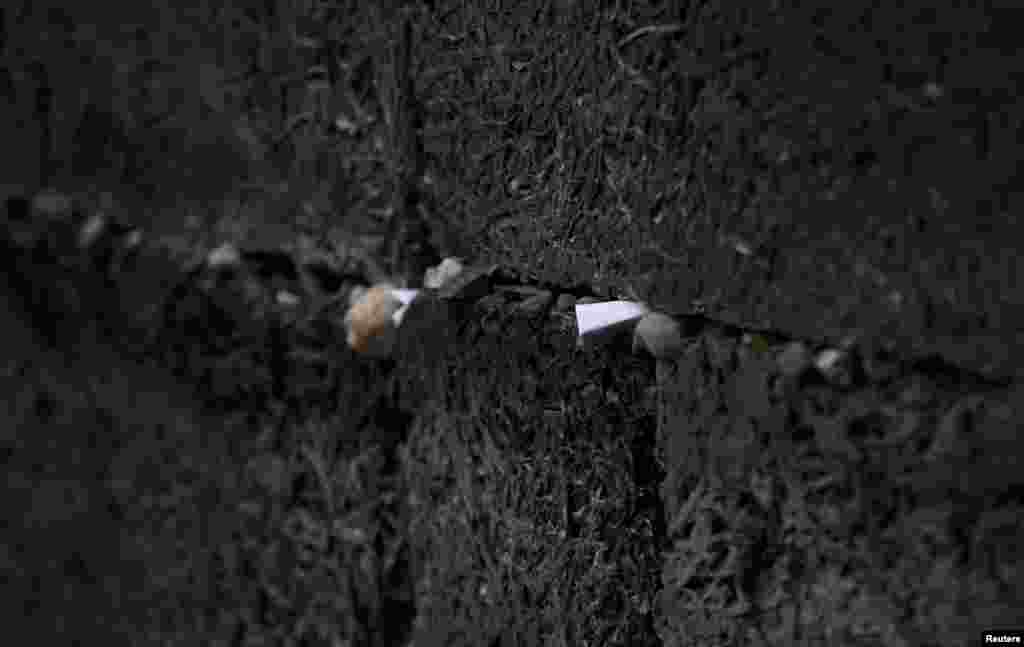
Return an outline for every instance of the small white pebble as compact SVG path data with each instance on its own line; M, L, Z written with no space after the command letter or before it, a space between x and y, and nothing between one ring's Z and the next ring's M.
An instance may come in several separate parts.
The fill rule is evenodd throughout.
M123 244L126 249L132 249L140 245L142 241L142 233L138 230L134 230L127 234L124 239Z
M744 241L740 239L736 239L732 242L734 251L744 256L751 256L753 253L753 251L749 244Z
M99 238L107 227L107 218L101 213L95 213L89 217L79 230L78 242L79 248L84 249L93 245Z
M450 257L444 259L438 266L429 268L425 272L423 284L427 289L439 289L463 272L463 265L455 258Z
M291 308L297 306L301 299L295 294L286 290L279 290L276 294L276 300L278 305Z
M50 189L39 192L33 199L32 206L34 210L46 216L53 218L67 217L69 216L73 205L71 199L63 194Z
M835 349L826 349L820 353L815 360L815 367L825 375L830 375L835 372L844 356L842 351Z
M655 312L646 315L638 322L634 334L633 349L636 353L641 347L645 349L653 356L658 359L669 359L678 356L684 346L679 323L673 318L667 315Z
M212 269L223 269L231 267L237 267L241 262L241 257L237 248L232 243L224 243L210 252L207 256L206 262L208 267Z

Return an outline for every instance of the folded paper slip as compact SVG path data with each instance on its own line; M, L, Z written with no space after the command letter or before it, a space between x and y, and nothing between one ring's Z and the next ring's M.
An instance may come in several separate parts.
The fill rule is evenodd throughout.
M650 311L646 306L640 303L629 301L610 301L601 303L585 304L579 304L575 306L578 337L580 343L603 340L633 326L645 315Z
M403 318L408 310L411 303L415 300L419 293L419 290L409 289L404 289L396 288L390 292L400 301L402 305L393 315L393 320L396 326L400 325Z

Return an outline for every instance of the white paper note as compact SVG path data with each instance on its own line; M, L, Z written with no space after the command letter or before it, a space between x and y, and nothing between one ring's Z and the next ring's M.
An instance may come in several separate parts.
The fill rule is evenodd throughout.
M649 312L648 308L640 303L628 301L611 301L602 303L586 304L576 304L575 309L578 335L581 339L585 337L600 337L607 333L611 333L626 326L632 325Z

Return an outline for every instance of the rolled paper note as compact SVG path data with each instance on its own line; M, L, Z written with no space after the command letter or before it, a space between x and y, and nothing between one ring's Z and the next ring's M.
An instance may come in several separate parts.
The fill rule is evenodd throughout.
M590 343L607 339L635 325L649 310L644 304L630 301L611 301L599 303L576 304L575 308L578 337L578 341L582 344Z
M415 289L395 288L390 291L403 305L408 305L415 299L419 292L420 291Z
M391 291L392 295L402 304L394 313L392 317L394 322L395 326L399 326L411 304L419 294L419 290L409 289L404 289L396 288Z

